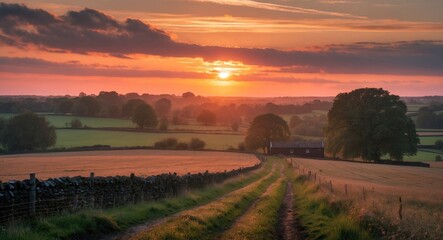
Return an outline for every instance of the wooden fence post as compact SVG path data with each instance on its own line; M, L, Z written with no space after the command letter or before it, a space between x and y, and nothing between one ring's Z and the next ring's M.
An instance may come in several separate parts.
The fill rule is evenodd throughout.
M36 212L36 177L35 179L36 174L34 173L30 173L30 192L29 197L30 195L30 200L29 211L31 216L35 216Z
M95 176L94 172L90 172L90 177L89 181L90 189L90 202L92 207L94 207L95 203L95 198L94 194L95 196L94 187L94 176Z
M398 214L399 214L400 221L403 217L402 212L402 199L400 195L399 199L399 203L400 203Z
M333 189L332 180L330 180L330 192L333 193Z
M314 183L316 183L317 176L317 172L315 172L314 175Z
M347 184L344 185L346 197L348 196L348 188Z
M135 204L135 197L134 182L135 175L136 174L132 173L130 174L131 188L132 203Z

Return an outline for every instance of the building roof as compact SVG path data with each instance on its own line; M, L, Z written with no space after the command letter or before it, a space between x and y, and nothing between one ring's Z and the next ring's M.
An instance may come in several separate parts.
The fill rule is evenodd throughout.
M270 146L272 147L270 148L323 148L324 146L323 142L303 141L293 141L291 142L271 142Z

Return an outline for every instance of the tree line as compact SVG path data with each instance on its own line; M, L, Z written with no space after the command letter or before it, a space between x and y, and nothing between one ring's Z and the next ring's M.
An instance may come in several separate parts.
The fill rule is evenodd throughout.
M0 97L0 113L19 113L28 111L61 114L70 114L76 116L101 117L124 118L132 118L136 106L142 103L146 103L152 106L158 116L161 118L170 115L174 124L186 124L188 119L196 119L203 115L200 122L205 125L213 125L218 123L228 125L240 124L244 120L249 123L255 116L266 113L283 114L294 114L307 113L313 110L328 110L331 106L331 102L316 100L302 104L275 104L271 102L265 104L257 103L261 101L245 103L238 102L242 104L230 103L226 100L220 100L196 96L190 92L185 93L181 96L169 95L155 95L131 93L123 95L113 91L108 92L103 91L96 95L91 95L81 94L76 97L67 96L63 97Z
M439 129L443 129L443 104L434 104L427 107L423 107L419 109L417 116L417 122L416 120L417 126L418 128Z

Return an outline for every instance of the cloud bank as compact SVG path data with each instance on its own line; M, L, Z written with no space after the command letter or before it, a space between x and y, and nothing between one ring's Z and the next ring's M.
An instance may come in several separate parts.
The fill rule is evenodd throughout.
M254 65L279 67L288 72L304 72L307 68L311 72L362 74L423 75L443 76L443 41L418 41L385 43L369 42L344 45L333 45L302 51L284 51L276 49L244 48L237 48L217 46L208 46L179 42L173 39L169 33L138 20L129 18L124 21L119 21L101 12L91 9L86 9L79 11L70 11L61 16L56 16L42 9L32 9L23 5L0 3L0 43L21 48L36 46L43 50L79 53L84 54L102 53L122 57L133 54L141 54L171 57L201 58L207 61L240 61L246 64Z

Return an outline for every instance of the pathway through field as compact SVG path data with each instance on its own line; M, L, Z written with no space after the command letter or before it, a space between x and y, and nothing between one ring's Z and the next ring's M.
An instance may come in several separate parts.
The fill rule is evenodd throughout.
M285 164L281 159L277 160L273 159L272 166L257 179L242 187L226 193L206 203L200 204L190 209L176 213L172 215L132 227L121 233L103 237L102 240L151 239L255 239L302 239L295 220L293 204L292 187L283 171ZM283 225L283 235L276 226L277 223Z
M294 200L292 184L289 180L286 190L284 200L282 206L278 226L279 224L279 239L290 240L299 240L304 239L302 232L303 230L300 224L297 219L297 214L294 207Z

